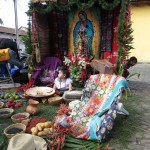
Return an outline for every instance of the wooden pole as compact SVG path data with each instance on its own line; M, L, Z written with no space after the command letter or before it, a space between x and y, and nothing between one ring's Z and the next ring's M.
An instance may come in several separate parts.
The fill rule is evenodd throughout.
M12 0L14 1L14 5L15 19L15 26L16 40L17 48L19 48L19 40L18 27L18 20L17 7L17 0Z

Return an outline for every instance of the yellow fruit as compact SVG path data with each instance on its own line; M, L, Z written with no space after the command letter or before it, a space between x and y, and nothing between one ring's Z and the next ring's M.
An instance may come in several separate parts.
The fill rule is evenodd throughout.
M52 126L52 122L45 122L44 125L45 128L50 128Z
M36 126L40 132L41 130L42 132L42 128L41 125L37 124Z

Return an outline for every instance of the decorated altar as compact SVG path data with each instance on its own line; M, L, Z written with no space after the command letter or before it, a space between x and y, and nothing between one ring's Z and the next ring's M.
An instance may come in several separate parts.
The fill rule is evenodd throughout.
M32 0L29 6L28 14L30 18L30 24L32 21L32 35L31 39L32 45L32 53L33 57L32 61L34 66L40 63L47 57L51 56L55 56L59 58L63 61L65 56L72 55L76 56L78 55L82 55L89 59L106 59L113 64L114 72L118 74L122 64L123 60L127 58L129 52L132 48L131 43L133 39L131 35L132 31L131 27L130 14L130 6L128 0L113 0L115 1L107 0L89 0L85 2L84 0L68 0L70 1L62 0L55 1L49 0L45 1L41 0Z

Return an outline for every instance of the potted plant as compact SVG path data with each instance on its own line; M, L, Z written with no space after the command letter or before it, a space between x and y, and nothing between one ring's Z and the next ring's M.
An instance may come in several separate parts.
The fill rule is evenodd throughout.
M91 72L88 71L88 69L90 66L89 59L86 57L82 55L76 55L78 56L73 55L69 55L67 58L65 55L64 59L64 63L68 68L70 73L70 77L73 81L75 87L82 87L87 79L89 75Z

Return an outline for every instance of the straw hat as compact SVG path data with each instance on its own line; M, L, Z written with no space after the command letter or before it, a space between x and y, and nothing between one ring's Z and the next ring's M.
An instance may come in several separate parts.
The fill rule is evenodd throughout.
M47 145L45 140L43 138L36 136L35 136L28 134L18 134L16 135L10 139L10 140L7 150L45 150L47 149Z

